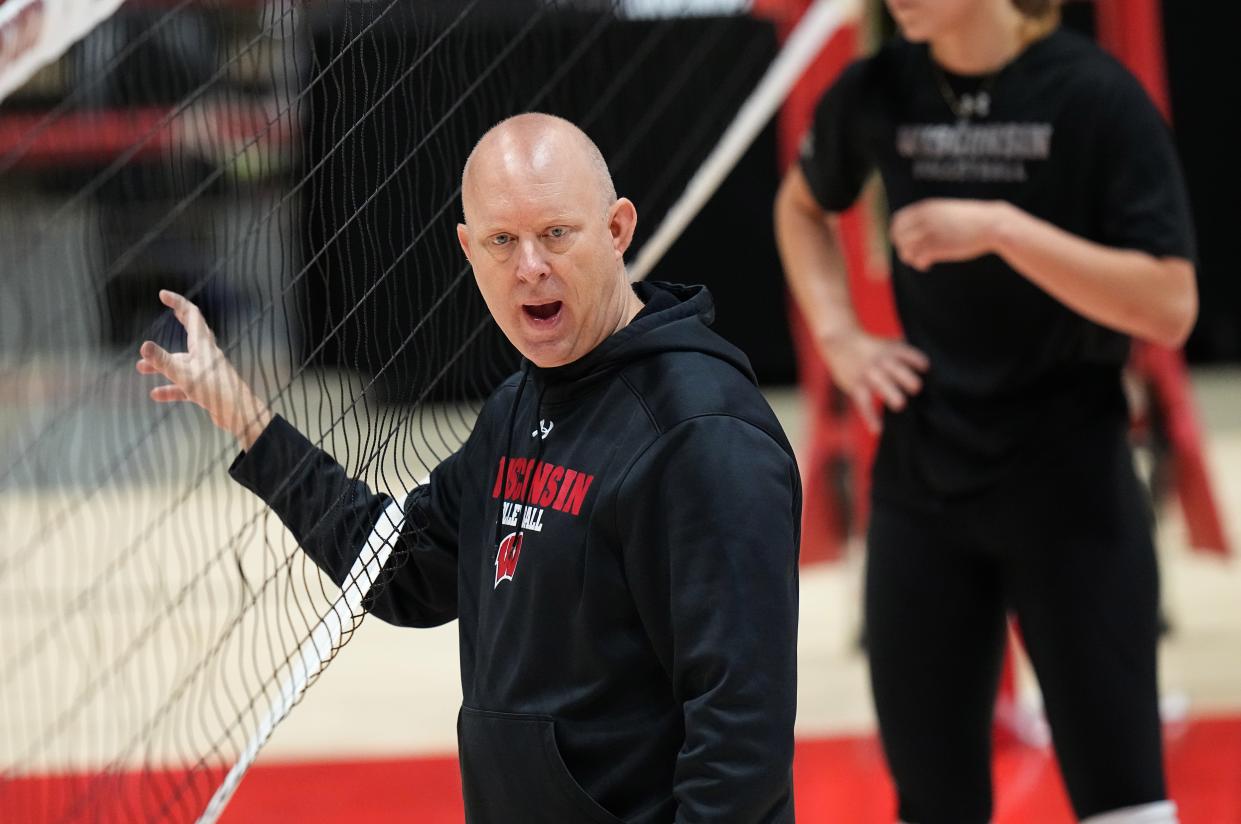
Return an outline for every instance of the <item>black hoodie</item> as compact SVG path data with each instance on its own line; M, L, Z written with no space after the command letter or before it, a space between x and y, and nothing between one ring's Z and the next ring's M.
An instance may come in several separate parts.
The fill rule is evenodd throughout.
M639 284L645 311L583 358L554 370L528 366L504 382L487 401L466 444L406 498L398 546L366 601L367 610L391 624L433 627L458 617L464 702L457 724L467 820L473 824L600 822L756 824L793 821L792 779L800 482L791 447L759 391L745 355L710 330L713 302L704 287ZM268 502L319 566L340 585L391 499L373 493L278 417L229 472Z

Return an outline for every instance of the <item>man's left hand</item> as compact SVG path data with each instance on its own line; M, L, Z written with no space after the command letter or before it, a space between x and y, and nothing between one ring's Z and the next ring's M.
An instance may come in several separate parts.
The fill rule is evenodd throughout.
M996 228L1007 205L1002 201L933 198L920 201L898 210L891 219L890 237L900 259L914 269L925 271L935 264L970 260L992 252L995 246Z

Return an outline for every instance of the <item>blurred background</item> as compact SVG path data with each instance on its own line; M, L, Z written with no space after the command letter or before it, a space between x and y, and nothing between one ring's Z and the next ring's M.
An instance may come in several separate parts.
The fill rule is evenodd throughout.
M518 361L487 316L455 238L460 167L478 136L500 118L526 110L552 111L579 123L603 149L619 189L639 206L639 255L768 70L810 3L806 0L128 0L3 0L0 17L0 822L195 820L259 753L222 820L462 821L454 747L459 684L455 626L413 633L351 615L338 632L323 629L338 595L255 498L226 479L235 448L197 409L155 406L133 367L141 340L182 347L182 333L155 296L168 287L197 301L232 360L275 408L374 487L404 493L465 439L483 397ZM1162 669L1171 789L1187 824L1241 822L1241 458L1241 280L1235 272L1241 63L1216 4L1151 0L1093 0L1065 4L1062 24L1094 37L1135 72L1171 122L1190 190L1199 246L1200 319L1183 353L1137 347L1130 373L1134 444L1158 515L1165 623ZM696 217L649 273L652 279L708 284L718 302L716 329L746 351L797 449L806 486L797 793L801 821L888 822L895 818L867 689L858 589L872 441L835 390L790 309L772 235L771 203L819 96L844 66L894 31L879 0L864 0L822 39L816 56ZM1042 722L1036 685L1015 650L996 714L997 823L1071 821ZM895 334L881 203L874 187L844 221L852 289L870 329Z

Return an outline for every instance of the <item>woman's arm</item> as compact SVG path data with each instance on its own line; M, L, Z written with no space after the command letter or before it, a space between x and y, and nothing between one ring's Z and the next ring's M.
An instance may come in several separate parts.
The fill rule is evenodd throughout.
M818 206L800 168L794 165L783 180L775 201L775 229L778 248L789 287L809 326L820 349L835 339L857 332L860 328L849 293L845 260L836 236L836 220Z
M795 165L785 178L775 203L775 225L777 242L786 277L797 304L810 327L818 349L828 365L833 381L851 398L868 428L877 432L881 424L873 402L876 396L893 411L903 409L907 398L920 391L922 384L919 374L928 368L927 356L904 342L873 337L861 329L851 300L844 257L837 238L835 217L821 210L800 168Z
M1180 347L1188 336L1197 316L1197 294L1194 265L1179 257L1157 257L1141 251L1108 247L1076 236L1003 201L928 199L903 208L892 217L891 238L902 261L922 271L937 263L967 260L991 253L1001 256L1011 267L1065 305L1093 321L1126 334L1171 347Z

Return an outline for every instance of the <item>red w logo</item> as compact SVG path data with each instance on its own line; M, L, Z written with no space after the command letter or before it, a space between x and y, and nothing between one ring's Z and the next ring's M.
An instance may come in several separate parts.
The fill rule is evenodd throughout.
M517 533L511 533L501 541L495 563L496 567L494 589L504 580L512 581L520 555L522 542L524 536Z

